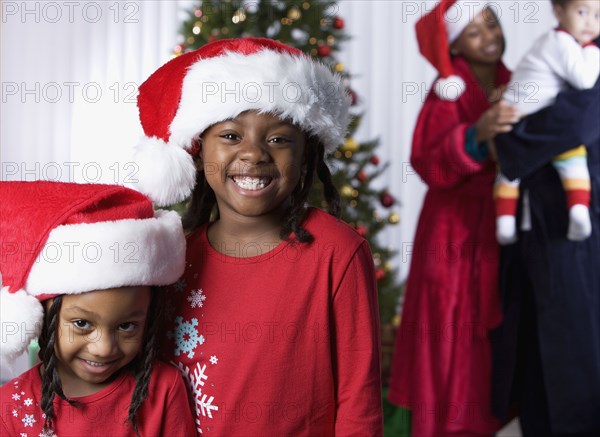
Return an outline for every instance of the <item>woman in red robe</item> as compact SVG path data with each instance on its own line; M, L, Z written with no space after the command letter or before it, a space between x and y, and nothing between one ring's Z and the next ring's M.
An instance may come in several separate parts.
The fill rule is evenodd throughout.
M498 101L511 74L500 60L504 50L504 36L496 16L483 2L473 10L473 2L443 0L436 8L417 23L417 36L422 54L436 67L440 74L422 108L414 133L411 162L415 170L428 186L416 234L401 323L396 340L389 400L412 411L412 436L492 436L502 425L492 416L490 407L491 351L488 332L502 321L498 293L498 248L495 238L495 216L492 190L497 168L486 143L498 133L509 131L517 116L515 109Z

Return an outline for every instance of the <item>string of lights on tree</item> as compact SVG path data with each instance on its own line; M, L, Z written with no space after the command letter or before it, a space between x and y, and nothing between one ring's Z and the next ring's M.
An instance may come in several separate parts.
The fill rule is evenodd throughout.
M318 59L342 76L354 109L347 137L343 143L328 161L336 185L344 201L342 219L352 225L358 233L369 241L375 262L379 293L381 323L389 323L396 317L398 300L402 289L397 277L397 272L390 262L395 253L393 247L381 245L376 236L387 226L399 224L401 218L394 208L397 202L387 189L374 189L372 182L386 170L387 164L381 162L375 151L378 146L378 140L359 142L353 137L363 116L356 108L360 100L350 85L350 75L336 57L340 44L347 39L344 19L339 16L337 2L316 0L310 1L272 0L203 0L191 9L181 28L182 40L174 48L173 57L193 50L218 39L251 36L272 38L295 47ZM322 196L320 183L315 183L310 202L318 207Z

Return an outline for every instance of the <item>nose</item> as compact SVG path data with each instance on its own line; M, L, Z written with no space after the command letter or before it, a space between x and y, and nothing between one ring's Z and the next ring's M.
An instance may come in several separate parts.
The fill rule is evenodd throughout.
M266 162L268 162L269 158L268 147L266 143L260 139L251 137L247 137L243 139L240 145L239 154L240 159L247 163L256 164Z
M115 335L108 330L104 331L99 328L88 336L88 352L94 356L100 358L105 358L114 356L117 348L117 340Z

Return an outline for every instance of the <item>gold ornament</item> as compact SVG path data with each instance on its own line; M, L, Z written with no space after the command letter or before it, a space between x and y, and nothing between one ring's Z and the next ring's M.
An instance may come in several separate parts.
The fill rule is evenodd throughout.
M335 66L335 70L340 73L344 71L344 64L340 63L337 63Z
M340 194L344 197L351 197L353 192L353 188L349 185L345 185L341 187Z
M302 5L303 9L308 10L310 7L311 6L309 2L304 2Z
M287 15L289 19L294 20L298 20L300 19L302 15L300 10L295 6L289 10Z
M394 224L398 224L400 221L400 217L398 213L394 212L390 214L388 218L389 223Z
M359 148L359 143L351 137L349 137L345 139L345 140L343 148L345 151L356 152Z

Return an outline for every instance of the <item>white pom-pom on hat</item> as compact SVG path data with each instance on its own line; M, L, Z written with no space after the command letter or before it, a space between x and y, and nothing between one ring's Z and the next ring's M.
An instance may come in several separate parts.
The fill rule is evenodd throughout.
M459 99L466 89L466 85L463 79L456 75L452 75L446 78L440 78L436 81L434 85L434 89L436 93L441 99L449 101L455 101Z

